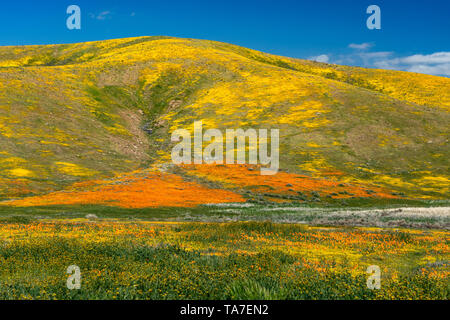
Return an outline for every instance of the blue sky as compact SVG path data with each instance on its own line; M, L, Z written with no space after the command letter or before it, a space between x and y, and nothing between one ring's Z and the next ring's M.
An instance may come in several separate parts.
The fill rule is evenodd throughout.
M3 2L0 6L0 45L13 45L67 43L147 35L164 35L222 41L280 55L317 60L332 63L404 70L450 76L450 0L421 1L407 0L275 0L243 0L239 1L231 0L170 0L84 1L79 0L19 1ZM68 30L66 26L67 7L73 4L81 7L81 30ZM369 5L378 5L381 10L381 30L369 30L365 23L370 15L365 12Z

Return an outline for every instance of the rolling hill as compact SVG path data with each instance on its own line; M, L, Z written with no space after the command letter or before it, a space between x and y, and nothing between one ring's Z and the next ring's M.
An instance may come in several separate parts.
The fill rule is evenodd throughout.
M272 55L221 42L165 37L141 37L74 44L9 47L0 47L0 200L21 199L6 203L20 205L95 203L129 206L179 206L213 202L239 202L254 198L269 201L330 201L341 198L398 198L447 199L450 192L449 160L450 79L414 73L340 66ZM204 128L278 128L280 132L280 174L270 177L259 176L251 166L235 165L176 166L171 164L171 133L178 128L191 128L195 120L202 120ZM167 201L160 201L162 190L166 190Z

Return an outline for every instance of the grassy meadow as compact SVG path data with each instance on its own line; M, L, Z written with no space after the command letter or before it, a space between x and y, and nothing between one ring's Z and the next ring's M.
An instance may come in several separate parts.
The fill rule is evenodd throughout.
M78 219L26 221L11 218L0 222L1 249L0 254L0 299L449 299L449 232L445 231L354 227L327 227L259 222L209 223L123 221ZM81 270L81 290L68 290L66 286L66 270L69 265L78 265ZM365 271L369 265L378 265L382 269L381 289L369 290L366 285L368 275Z
M10 209L1 207L0 230L0 299L449 299L450 216L443 214L425 216L416 213L399 217L398 207L381 209L381 213L370 219L361 210L342 208L249 205L245 204L230 204L182 208L125 209L97 206L70 206ZM81 290L69 290L66 285L67 277L66 270L71 265L77 265L81 272ZM366 271L369 265L378 265L381 271L381 289L369 290L366 283L369 275ZM350 226L349 217L354 225L360 222L360 226ZM348 210L346 215L336 210ZM431 209L425 205L420 209ZM377 223L383 227L372 227Z
M348 67L272 55L229 44L211 41L168 37L142 37L73 44L0 47L0 299L449 299L450 184L448 139L449 135L450 78L415 73ZM172 134L177 129L193 130L193 122L202 120L204 129L280 129L280 171L274 176L262 176L258 166L241 164L175 165L171 162ZM381 268L381 289L367 288L367 268L374 264ZM67 289L68 266L77 265L81 272L81 289Z

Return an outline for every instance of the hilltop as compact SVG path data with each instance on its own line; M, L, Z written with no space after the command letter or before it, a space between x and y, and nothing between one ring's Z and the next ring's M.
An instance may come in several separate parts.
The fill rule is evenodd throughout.
M86 197L102 204L120 201L108 193L121 194L121 198L143 194L143 206L165 204L149 202L146 194L161 192L158 188L170 188L171 201L165 205L174 205L174 198L182 199L188 192L201 194L192 203L243 201L247 198L273 201L350 198L354 197L393 199L398 198L447 199L450 192L449 161L450 79L406 72L348 67L277 56L229 44L211 41L165 37L141 37L74 44L9 47L0 47L0 198L4 200L34 196L17 203L31 205L59 203L89 203L76 196L101 192L102 196ZM280 174L270 178L257 176L253 168L246 166L172 166L170 133L179 128L190 128L195 120L202 120L204 128L280 128ZM61 199L60 190L71 197L71 201Z

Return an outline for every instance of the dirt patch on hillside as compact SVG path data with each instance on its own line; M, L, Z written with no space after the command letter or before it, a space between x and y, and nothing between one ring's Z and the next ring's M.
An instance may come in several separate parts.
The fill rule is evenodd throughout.
M144 161L149 159L148 151L149 149L149 143L148 138L144 131L141 128L142 118L143 116L136 111L128 110L121 110L117 112L123 120L124 120L126 124L126 128L130 134L130 136L123 137L118 135L111 135L110 139L111 143L114 147L114 150L119 153L130 157L134 160Z

